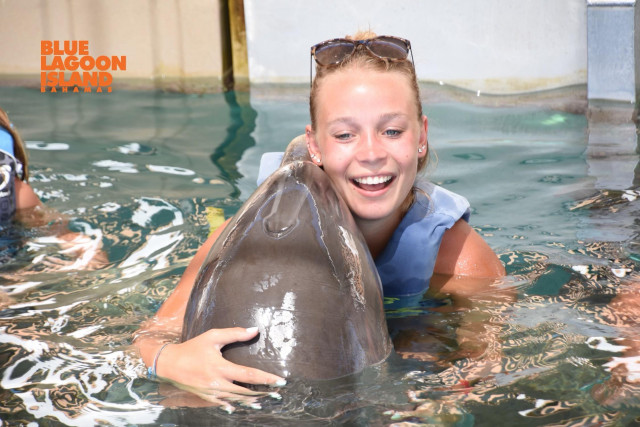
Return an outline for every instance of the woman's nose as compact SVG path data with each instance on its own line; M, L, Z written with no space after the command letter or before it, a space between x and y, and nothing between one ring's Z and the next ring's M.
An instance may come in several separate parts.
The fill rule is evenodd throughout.
M358 149L358 160L364 162L375 162L384 159L387 154L385 148L375 133L368 133L363 135L360 141Z

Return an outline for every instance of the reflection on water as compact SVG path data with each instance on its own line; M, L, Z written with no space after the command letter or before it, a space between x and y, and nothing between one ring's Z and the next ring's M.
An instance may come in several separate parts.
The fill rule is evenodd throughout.
M94 425L100 421L117 424L151 424L163 408L144 397L144 389L139 387L137 391L132 390L139 375L137 371L138 363L121 351L106 351L87 353L77 349L68 343L49 343L46 336L31 335L29 339L23 339L17 334L11 334L4 327L0 336L0 344L3 348L2 355L3 376L0 384L3 389L3 414L19 413L25 410L36 419L53 417L64 424L77 426ZM3 417L8 422L13 421L8 417Z
M256 145L252 135L255 128L256 112L250 105L249 97L247 93L238 93L231 91L223 94L229 106L230 112L230 124L227 130L227 136L223 142L216 146L214 151L211 155L211 161L220 169L222 179L235 185L242 175L238 170L238 163L243 153L248 149ZM234 191L230 196L236 198L240 195L238 191ZM240 99L242 104L237 101Z
M265 397L251 405L234 404L233 414L219 408L164 407L177 390L145 378L145 369L129 347L135 329L157 310L212 227L212 211L232 216L254 184L260 152L279 150L304 128L307 108L303 101L253 100L221 94L200 96L157 93L113 93L109 97L49 96L23 89L0 88L2 102L28 142L34 187L47 204L72 218L71 227L93 238L78 244L99 241L110 262L100 269L84 269L72 252L62 252L51 227L3 229L0 245L0 369L0 419L7 424L126 425L250 423L280 425L343 423L359 425L627 425L639 421L640 343L640 285L640 188L595 188L584 157L587 123L583 116L532 108L495 109L453 104L425 105L430 121L430 142L440 161L428 177L469 198L473 207L472 224L500 254L510 275L486 292L463 301L433 291L422 298L386 301L389 328L398 352L387 361L354 377L319 384L294 381L279 391L280 397Z

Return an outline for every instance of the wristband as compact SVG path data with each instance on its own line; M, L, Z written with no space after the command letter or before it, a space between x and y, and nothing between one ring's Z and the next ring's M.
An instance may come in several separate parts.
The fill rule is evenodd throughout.
M154 358L153 364L150 368L149 366L147 372L149 380L150 379L155 379L157 378L156 371L157 366L157 362L161 353L164 349L164 348L170 344L171 343L164 343L157 352Z

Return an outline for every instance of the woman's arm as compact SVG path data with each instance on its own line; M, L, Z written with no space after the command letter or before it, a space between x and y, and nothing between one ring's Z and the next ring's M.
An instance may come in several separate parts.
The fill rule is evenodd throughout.
M453 300L455 309L462 313L459 325L456 332L458 343L458 349L450 355L449 362L464 358L469 362L462 371L454 364L449 372L451 377L460 379L460 384L468 384L495 374L501 371L502 346L500 338L501 328L500 320L493 317L491 313L503 306L512 304L517 298L515 291L508 287L495 286L499 278L505 275L505 269L495 253L478 233L465 221L461 219L444 234L429 287L431 292L448 294Z
M183 274L176 288L163 304L154 317L143 325L134 338L134 344L138 349L145 364L150 367L156 362L156 375L173 383L179 387L190 391L207 400L216 401L216 397L226 393L250 395L258 394L233 383L238 382L250 384L284 385L284 379L257 369L236 365L223 358L221 351L224 346L233 342L246 341L256 336L257 330L248 325L248 329L241 328L213 329L182 343L178 343L182 328L183 320L189 298L200 268L212 246L230 220L226 220L207 240L198 251ZM165 347L158 358L157 353L166 342L175 342Z
M434 269L434 274L449 276L464 276L468 278L487 279L495 279L505 275L505 269L495 253L484 240L466 221L461 219L456 222L453 227L445 232L439 250ZM444 293L455 289L443 289Z
M600 314L600 318L618 330L617 335L613 340L618 347L620 353L602 366L612 375L600 384L595 384L591 390L591 394L597 402L608 407L617 409L637 405L638 399L638 390L640 386L640 280L629 275L617 287L617 294L609 303Z
M42 203L32 188L28 183L16 178L14 182L14 186L16 197L16 210L27 209L42 205Z

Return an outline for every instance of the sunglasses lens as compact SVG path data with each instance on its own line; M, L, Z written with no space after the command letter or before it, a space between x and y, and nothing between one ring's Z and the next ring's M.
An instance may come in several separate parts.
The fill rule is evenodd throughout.
M406 43L399 39L388 37L379 37L371 40L368 44L368 48L376 55L380 57L401 60L407 58L408 52L408 47Z
M354 43L339 41L333 41L326 44L316 47L315 54L316 61L321 65L326 65L340 63L354 51L355 47Z

